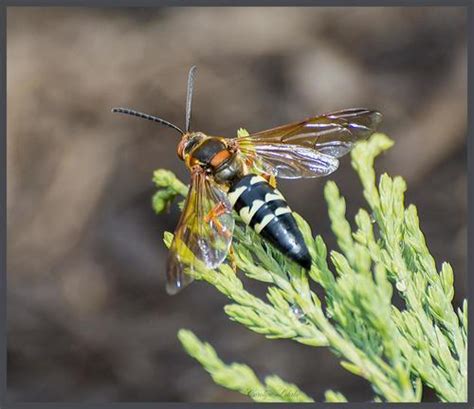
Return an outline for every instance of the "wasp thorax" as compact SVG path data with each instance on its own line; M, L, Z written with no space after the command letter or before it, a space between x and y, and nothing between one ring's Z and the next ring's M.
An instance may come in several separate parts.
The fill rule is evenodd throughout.
M219 183L231 182L237 178L242 177L244 171L243 164L240 158L234 153L230 155L224 160L215 168L214 173L215 180Z

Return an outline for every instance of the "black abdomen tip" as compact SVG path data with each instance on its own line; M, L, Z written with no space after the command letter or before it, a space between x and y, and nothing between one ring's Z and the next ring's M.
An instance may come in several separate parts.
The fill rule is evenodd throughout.
M310 270L311 268L312 263L312 259L307 248L304 248L305 251L303 251L300 253L291 257L295 262L301 266L306 270Z
M286 213L274 218L261 232L260 235L271 243L285 255L292 260L307 270L311 269L312 260L311 256L302 236L301 232L297 226L295 219L291 213Z

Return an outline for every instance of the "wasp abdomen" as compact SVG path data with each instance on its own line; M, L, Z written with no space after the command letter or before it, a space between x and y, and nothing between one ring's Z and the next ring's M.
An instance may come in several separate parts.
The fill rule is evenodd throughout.
M296 222L286 201L280 192L269 185L265 179L252 173L234 182L231 186L228 193L230 202L245 223L252 227L255 231L272 244L285 255L307 269L311 267L311 257Z

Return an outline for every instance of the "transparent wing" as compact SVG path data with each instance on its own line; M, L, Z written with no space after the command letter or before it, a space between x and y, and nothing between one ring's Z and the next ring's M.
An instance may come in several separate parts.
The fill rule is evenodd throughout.
M296 145L270 144L256 146L254 152L244 151L244 155L251 158L252 165L258 171L274 175L281 178L291 179L319 177L328 175L333 172L338 168L339 163L338 159L310 148L307 148Z
M181 217L178 223L170 249L168 260L167 275L167 292L174 295L193 280L192 275L193 270L201 263L206 267L215 268L221 264L227 256L232 239L234 224L232 213L232 207L225 193L203 171L193 172L190 188Z
M382 118L380 112L359 108L355 108L325 114L299 122L248 135L237 139L238 145L241 152L255 167L281 178L296 178L325 176L336 170L338 166L338 158L349 152L357 141L368 137L375 132Z

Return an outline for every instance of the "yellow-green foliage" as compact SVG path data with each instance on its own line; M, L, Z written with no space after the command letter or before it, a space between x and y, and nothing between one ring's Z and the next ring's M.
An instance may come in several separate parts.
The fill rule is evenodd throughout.
M329 347L339 357L344 368L371 383L377 401L416 402L421 400L423 383L433 389L442 401L467 401L467 302L456 312L453 307L453 272L449 263L442 263L439 273L419 227L416 206L404 206L405 181L400 177L392 178L384 173L377 184L373 165L375 157L392 146L393 142L384 134L375 134L367 141L359 143L352 152L352 164L362 183L364 196L368 204L368 210L360 209L356 215L354 232L345 215L345 201L334 182L328 181L324 189L332 228L340 250L328 252L322 236L313 237L310 227L299 215L295 215L313 259L313 264L309 274L277 252L249 228L237 225L234 234L234 249L237 266L247 277L268 283L267 300L260 299L247 291L239 278L228 265L223 265L216 271L202 267L194 271L196 279L205 280L232 301L223 309L231 319L268 338L288 338L312 347ZM210 345L202 342L189 331L181 330L178 336L187 352L197 360L219 385L241 392L256 401L275 402L307 402L313 400L294 386L275 376L267 377L262 384L248 366L240 364L224 365ZM153 200L154 209L160 214L173 198L186 195L187 187L169 171L157 170L153 177L159 189ZM309 285L309 279L319 284L325 291L324 307ZM338 392L327 391L324 399L329 402L345 402L345 397ZM391 303L394 290L405 302L401 311ZM167 232L164 243L169 247L173 235Z

